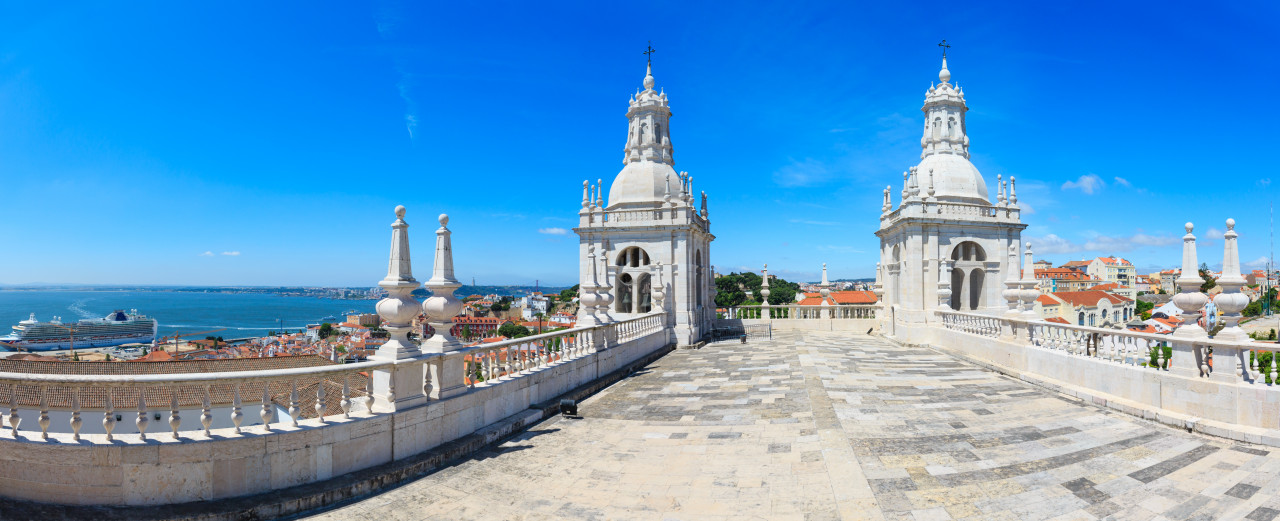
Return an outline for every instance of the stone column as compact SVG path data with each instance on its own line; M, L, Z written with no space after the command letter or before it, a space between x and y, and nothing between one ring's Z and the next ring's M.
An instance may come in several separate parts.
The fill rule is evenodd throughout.
M377 349L371 360L400 362L418 358L422 355L418 346L406 337L419 311L419 303L410 294L421 285L412 277L410 253L407 232L408 224L404 221L405 209L402 205L395 208L396 220L392 223L393 233L387 277L378 283L389 295L377 303L376 308L391 338ZM396 411L425 403L426 397L423 392L424 382L424 372L422 364L407 363L388 370L373 371L375 406L385 410Z
M1006 288L1001 294L1008 304L1008 310L1004 313L1009 316L1016 316L1020 314L1020 301L1021 297L1020 290L1021 287L1018 266L1017 242L1010 242L1008 250L1008 269L1004 283Z
M1240 273L1240 266L1237 241L1238 234L1234 230L1235 223L1234 219L1228 219L1226 223L1227 231L1224 235L1224 251L1222 276L1217 280L1217 284L1223 288L1222 293L1218 294L1213 300L1219 310L1223 311L1224 328L1216 335L1215 339L1242 342L1250 341L1249 337L1238 325L1241 318L1240 312L1249 304L1249 298L1241 292L1241 288L1248 283Z
M433 275L425 284L434 294L422 304L422 309L435 331L434 335L423 344L428 353L447 353L460 350L463 346L451 333L454 318L462 308L462 304L452 293L462 285L454 276L450 232L447 228L449 217L442 213L438 218L440 225L436 232L436 242ZM461 356L454 356L432 365L432 398L443 399L467 392L464 380L464 362Z
M1019 294L1023 309L1022 314L1023 318L1027 320L1034 320L1039 318L1034 309L1034 305L1035 301L1040 295L1034 273L1032 245L1028 241L1024 254L1024 258L1022 270L1022 278L1020 282L1021 289Z
M822 272L822 279L820 285L820 294L822 298L821 308L821 318L825 320L831 319L831 314L829 298L830 291L827 273L827 268L826 263L823 263Z
M1173 299L1174 304L1183 312L1181 316L1183 323L1171 334L1172 357L1170 363L1172 371L1191 376L1205 375L1208 368L1201 351L1194 341L1208 338L1207 332L1197 323L1199 312L1208 301L1207 296L1198 290L1203 281L1198 275L1197 259L1193 229L1193 223L1187 222L1185 228L1187 233L1183 238L1183 252L1182 273L1176 281L1179 287L1179 293Z

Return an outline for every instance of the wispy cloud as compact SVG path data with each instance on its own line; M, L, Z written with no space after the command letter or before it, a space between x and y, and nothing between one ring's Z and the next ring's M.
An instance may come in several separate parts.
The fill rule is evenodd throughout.
M774 172L773 179L777 184L786 187L792 187L811 186L824 183L831 179L833 175L831 171L823 162L808 158L802 161L793 160L790 164L786 165Z
M1034 215L1036 212L1033 206L1025 202L1026 201L1019 200L1018 205L1022 214L1027 215Z
M540 228L537 232L541 234L554 235L565 235L569 232L566 228L553 227L547 228Z
M241 253L238 251L225 251L221 253L221 255L226 256L239 256Z
M820 226L834 226L842 224L838 222L826 221L805 220L801 219L790 219L789 222L799 224L813 225Z
M1045 254L1058 254L1088 251L1103 253L1109 253L1130 251L1138 247L1164 247L1179 244L1180 238L1170 235L1163 235L1155 236L1139 232L1129 236L1111 236L1097 235L1081 243L1075 242L1053 234L1048 234L1042 237L1028 239L1033 245L1033 250L1038 253Z
M1105 182L1100 177L1091 173L1080 176L1077 181L1069 181L1064 183L1061 188L1064 190L1074 189L1078 189L1087 194L1091 194L1105 186Z
M1250 261L1245 262L1242 264L1246 267L1253 269L1260 269L1266 267L1269 261L1269 260L1266 256L1262 256Z
M1119 185L1126 187L1130 187L1133 185L1129 181L1124 178L1116 176L1118 177L1114 177L1114 181Z
M406 71L401 67L397 66L397 71L400 73L401 77L396 86L400 96L404 100L406 105L404 117L406 128L412 141L414 137L414 132L418 125L417 108L417 104L411 94L411 85L412 75Z
M1264 179L1259 179L1256 184L1260 187L1263 188L1268 188L1271 183L1271 179L1269 178L1262 178Z
M820 251L826 251L840 253L862 253L864 252L851 246L839 245L820 245L816 248Z
M209 257L215 256L213 255L215 254L211 251L206 251L202 253L201 252L200 256Z

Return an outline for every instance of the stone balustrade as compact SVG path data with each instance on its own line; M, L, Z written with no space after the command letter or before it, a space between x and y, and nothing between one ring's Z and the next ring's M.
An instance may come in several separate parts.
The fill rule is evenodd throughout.
M716 327L728 327L766 325L779 330L838 330L863 331L880 327L878 317L882 307L878 304L838 305L824 306L789 304L785 305L752 305L728 307L717 313Z
M0 479L7 483L0 497L58 503L93 504L163 504L230 497L312 482L417 454L526 410L667 346L662 313L653 313L604 324L467 347L445 353L423 353L408 359L279 370L155 375L0 374L0 414L8 427L0 431ZM233 392L236 406L228 413L234 427L212 428L211 394ZM372 384L379 375L400 372L426 376L412 388L390 386L379 395ZM179 413L178 401L202 395L207 406L194 418ZM70 402L69 419L61 430L51 423L52 402ZM426 404L409 408L395 407L405 396L424 395ZM117 414L137 427L136 433L114 433ZM272 397L283 390L289 398L285 415L279 415ZM88 422L102 422L106 433L82 434L81 428ZM463 393L436 400L434 390L463 387ZM261 416L262 425L240 427L249 415ZM21 420L19 412L38 412L34 423ZM311 393L302 398L299 389L318 382ZM457 372L428 371L428 368L459 367ZM335 415L330 404L335 398L341 409Z

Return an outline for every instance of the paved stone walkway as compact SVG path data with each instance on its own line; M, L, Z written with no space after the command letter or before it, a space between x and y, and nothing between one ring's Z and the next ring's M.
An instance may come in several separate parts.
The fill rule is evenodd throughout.
M698 351L677 351L581 404L582 420L550 419L496 448L382 494L314 516L318 519L560 520L816 520L841 519L936 520L1091 520L1276 519L1280 511L1280 458L1266 450L1184 433L1067 399L924 348L905 348L866 336L827 332L786 332L769 341L711 344Z

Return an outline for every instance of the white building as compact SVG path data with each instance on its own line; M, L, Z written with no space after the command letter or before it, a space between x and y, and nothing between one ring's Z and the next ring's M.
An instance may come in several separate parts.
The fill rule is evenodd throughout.
M969 159L969 141L965 119L967 108L962 90L951 82L945 58L939 76L941 83L928 89L923 109L924 115L921 162L903 174L904 183L898 208L892 209L890 187L885 188L880 226L876 234L880 239L880 264L876 280L883 285L885 311L883 319L889 322L923 323L933 319L930 311L943 306L958 310L994 313L1006 311L1006 303L1002 296L1007 276L1015 280L1021 275L1017 255L1021 231L1027 226L1020 221L1013 177L1009 179L1008 196L998 175L996 204L991 204L985 180Z
M522 318L527 321L534 320L540 314L545 315L549 308L549 299L545 296L541 294L532 294L520 298L517 304L522 310Z
M709 244L715 237L710 233L705 193L701 194L700 209L696 206L691 176L675 172L669 123L671 115L666 94L655 90L650 66L643 81L644 89L631 97L627 114L629 122L624 151L623 167L610 186L606 207L599 182L593 190L585 180L579 226L573 230L580 236L580 270L584 287L591 287L592 268L590 260L594 258L599 293L606 294L608 311L580 309L579 318L590 315L601 321L609 321L611 316L628 316L652 311L660 300L669 313L675 344L685 346L699 342L710 329L714 311Z

